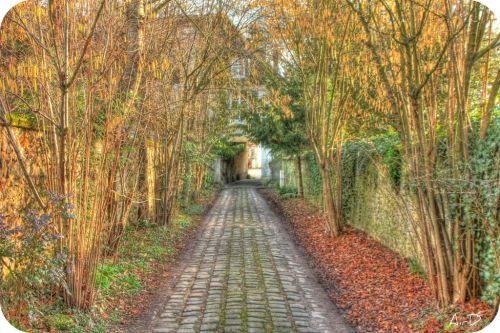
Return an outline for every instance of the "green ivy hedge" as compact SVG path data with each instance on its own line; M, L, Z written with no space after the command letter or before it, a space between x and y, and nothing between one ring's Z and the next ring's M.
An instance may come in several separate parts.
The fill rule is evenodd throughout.
M475 226L477 236L480 241L477 245L476 254L483 288L482 299L493 304L500 294L500 274L498 265L500 248L498 201L500 190L498 184L500 177L500 116L495 116L487 136L484 140L479 140L478 124L473 124L469 142L471 154L470 160L462 165L463 170L472 176L462 179L450 179L439 175L450 175L450 170L446 163L446 136L442 135L440 142L438 172L437 176L442 182L446 181L445 188L453 196L454 192L461 200L457 200L459 207L449 207L450 212L462 211L464 222ZM409 194L412 190L411 186L412 180L405 175L404 160L401 141L396 133L388 133L368 140L358 140L344 143L342 153L342 176L343 196L342 207L345 220L350 222L356 212L356 200L360 200L360 186L377 186L378 181L367 182L366 177L380 178L379 169L374 168L375 164L385 168L392 190L398 193L403 190ZM304 179L304 191L307 200L319 207L322 207L322 183L318 165L313 152L305 156ZM365 191L372 191L366 187ZM359 183L364 178L364 183Z

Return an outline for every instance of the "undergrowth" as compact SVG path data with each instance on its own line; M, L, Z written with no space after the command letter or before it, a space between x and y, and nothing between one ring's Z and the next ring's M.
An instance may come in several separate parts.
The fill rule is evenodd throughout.
M100 333L108 332L111 325L125 316L125 306L136 296L147 287L149 279L163 264L171 263L178 253L177 247L180 241L193 231L195 225L194 221L204 213L206 206L199 204L190 204L175 219L170 226L159 226L147 220L139 220L132 223L127 228L117 255L103 259L98 269L95 282L98 288L97 301L95 306L89 312L81 312L68 308L60 297L51 303L38 304L36 310L31 310L30 321L19 322L14 318L8 318L13 326L24 331L40 333L45 332Z

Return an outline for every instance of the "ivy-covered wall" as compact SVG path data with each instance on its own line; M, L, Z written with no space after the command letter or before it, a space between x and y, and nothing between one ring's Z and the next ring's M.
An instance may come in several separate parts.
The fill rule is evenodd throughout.
M343 203L346 221L350 224L366 232L390 248L408 258L412 258L423 264L421 253L415 240L411 222L411 215L414 214L411 199L407 196L396 191L386 167L378 161L371 161L362 167L358 167L354 161L352 170L345 170Z
M388 247L409 258L421 262L421 256L418 247L414 240L410 216L413 212L411 201L409 197L397 192L391 179L388 168L382 162L367 156L354 149L349 156L344 156L343 171L343 210L345 219L347 223L366 232ZM303 168L304 180L304 195L307 200L319 208L322 208L322 187L320 173L313 154L307 154Z
M319 168L316 162L314 154L311 153L306 155L304 159L305 163L302 163L303 171L304 195L307 200L318 208L322 208L323 204L322 186L322 182Z
M389 134L371 141L355 141L344 144L342 152L342 209L346 223L366 232L383 244L411 260L412 268L420 271L425 267L423 255L418 245L415 227L412 222L417 218L416 209L411 193L412 183L404 173L400 142L397 136ZM498 137L500 136L500 121L494 121L489 137L474 146L474 153L469 164L469 169L477 178L474 184L450 184L450 190L458 193L477 193L481 195L469 197L462 194L461 199L464 209L480 226L478 232L483 233L482 241L477 244L477 252L482 286L482 299L492 304L500 293L500 276L498 259L500 247L500 238L496 232L498 221L497 202L500 191L498 187L493 185L500 177L500 161ZM308 153L303 159L304 194L307 201L322 209L322 183L319 169L313 153ZM291 160L283 160L281 166L285 173L285 186L296 187L296 162ZM478 203L471 200L481 200L478 207L483 207L484 212L477 213L473 208Z

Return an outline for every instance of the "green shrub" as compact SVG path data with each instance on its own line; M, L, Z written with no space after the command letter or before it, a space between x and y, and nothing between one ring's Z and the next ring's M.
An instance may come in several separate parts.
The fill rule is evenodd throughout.
M111 287L113 281L117 280L117 277L125 272L128 268L123 265L115 264L102 264L98 269L96 277L96 284L99 289L104 292L108 291Z
M124 290L129 293L133 294L139 291L143 287L135 274L129 271L137 266L133 264L128 265L118 264L105 264L98 268L96 279L96 284L103 294L109 293L111 289L120 290ZM146 255L161 257L165 253L164 249L158 246L148 248ZM154 251L156 254L150 254L149 251Z
M421 277L425 279L427 276L424 269L421 266L418 262L418 261L414 259L410 259L408 263L411 274L420 276Z
M298 195L298 191L296 187L294 186L282 186L284 187L279 187L277 188L277 192L284 198L290 198L297 197Z
M189 205L183 209L183 213L190 216L195 215L199 215L203 214L204 210L205 209L203 205L197 204L191 204Z
M140 219L134 222L133 227L140 228L151 228L156 226L157 225L150 220L148 219Z
M123 289L127 291L127 293L131 294L135 294L139 292L142 288L142 284L141 283L135 274L131 273L129 273L123 277L119 280L119 282Z
M45 299L52 298L51 292L57 288L66 288L64 266L66 259L65 253L59 253L53 256L46 255L53 251L54 245L63 236L53 231L56 230L54 216L60 216L64 219L69 219L69 209L64 209L65 204L55 201L50 205L51 213L27 208L22 216L23 222L19 227L10 227L9 217L0 213L0 258L5 261L16 262L16 274L6 274L4 279L0 279L2 294L0 298L0 307L22 311L27 308L31 319L36 317L35 311Z
M387 166L391 182L391 183L396 191L399 191L401 184L402 170L403 164L402 155L401 151L402 147L401 141L397 134L393 132L390 132L374 139L373 143L377 152L383 159L383 163Z
M147 257L151 258L152 260L156 260L160 259L163 255L167 253L167 249L165 247L158 245L153 245L147 248L146 249L146 253Z
M280 196L283 196L281 197L285 199L296 198L298 195L296 193L285 193Z
M221 140L214 146L213 153L213 154L225 160L230 160L237 156L239 154L244 151L245 147L245 143L234 143L230 142L226 139L222 140Z
M191 225L191 221L189 219L185 218L180 218L177 222L180 227L182 228L186 228L190 226Z
M75 322L75 327L71 328L71 333L107 333L108 331L106 321L103 317L91 312L83 312L75 311L73 314L73 319ZM110 311L112 312L106 314L110 315L107 319L116 320L117 312Z
M52 328L64 331L70 330L75 327L75 323L72 317L66 314L55 314L47 317L47 321L49 326Z

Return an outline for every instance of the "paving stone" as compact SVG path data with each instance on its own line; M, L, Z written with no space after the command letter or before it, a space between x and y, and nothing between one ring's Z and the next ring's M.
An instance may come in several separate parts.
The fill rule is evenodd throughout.
M344 322L328 299L325 290L316 283L307 261L297 249L276 215L272 212L253 186L241 185L226 187L206 218L203 231L191 253L187 262L181 264L183 268L174 290L154 324L153 333L183 332L246 332L250 333L277 332L324 332L347 333L353 332Z

